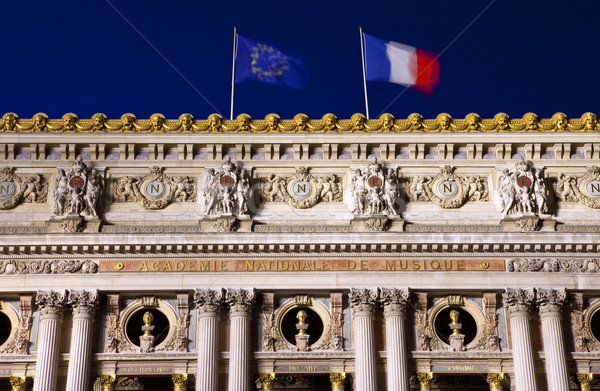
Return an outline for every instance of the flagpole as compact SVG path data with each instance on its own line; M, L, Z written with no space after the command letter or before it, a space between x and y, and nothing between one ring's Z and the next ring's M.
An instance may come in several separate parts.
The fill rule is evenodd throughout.
M370 119L369 112L368 99L367 90L366 77L365 56L365 52L364 35L362 29L362 27L359 27L360 36L361 42L361 46L362 68L363 75L364 93L365 97L366 117L368 119Z
M232 67L232 73L231 92L230 115L230 120L233 120L234 106L234 97L235 75L235 66L237 50L237 30L235 26L234 26L233 49L233 53L232 58L233 56Z

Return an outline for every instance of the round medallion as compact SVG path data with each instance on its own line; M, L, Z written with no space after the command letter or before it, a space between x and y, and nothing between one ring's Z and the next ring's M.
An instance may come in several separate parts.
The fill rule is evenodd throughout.
M77 188L83 188L85 181L81 176L73 176L69 181L69 186L74 189Z
M526 187L530 188L532 184L532 179L525 175L522 175L517 178L517 183L519 187Z
M455 181L447 180L443 181L442 181L437 184L437 191L440 197L444 198L445 199L449 199L453 197L457 194L458 190L458 187Z
M150 181L145 185L144 190L147 197L153 199L157 199L163 196L166 190L166 187L164 183L160 181Z
M368 178L367 183L371 188L378 188L382 187L383 183L383 182L381 178L377 176L372 176Z
M9 182L5 181L7 182L0 182L0 200L5 200L11 198L14 194L16 190L16 187L13 182Z
M596 180L590 180L585 183L584 188L586 195L591 198L600 198L600 181Z
M229 175L225 175L221 177L220 181L220 185L225 188L232 188L235 184L236 183L235 178Z
M290 189L291 195L295 197L300 199L305 198L311 193L312 189L312 185L310 182L306 181L302 181L298 180L291 183Z

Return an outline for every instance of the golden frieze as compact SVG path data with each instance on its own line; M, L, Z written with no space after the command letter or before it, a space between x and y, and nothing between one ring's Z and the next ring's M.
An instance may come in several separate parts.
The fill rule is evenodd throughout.
M407 119L397 119L389 113L382 114L378 119L367 119L360 113L352 115L350 119L338 119L334 114L328 113L320 119L311 120L307 115L301 113L288 120L280 118L277 114L271 113L263 119L253 119L247 114L239 114L235 120L225 120L220 114L212 114L205 120L196 120L191 114L185 113L175 119L166 119L162 114L156 113L148 119L138 119L134 114L126 113L119 119L108 119L103 113L97 113L90 119L79 119L74 113L67 113L60 119L49 119L45 113L37 113L30 119L21 119L14 113L5 113L0 120L0 132L90 132L125 133L277 133L325 133L364 132L369 133L392 132L396 133L413 132L560 132L596 131L600 130L596 114L589 112L584 113L580 118L569 118L560 112L547 119L542 119L533 113L527 113L521 118L510 118L506 113L498 113L491 119L484 119L475 113L470 113L463 119L455 119L446 113L441 113L434 119L424 119L422 115L415 113L409 115Z

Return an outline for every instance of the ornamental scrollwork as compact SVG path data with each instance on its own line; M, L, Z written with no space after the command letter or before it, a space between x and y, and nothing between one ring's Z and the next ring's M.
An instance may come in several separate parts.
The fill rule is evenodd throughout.
M261 179L261 191L263 200L267 202L285 202L295 208L302 209L310 208L321 202L341 202L343 197L342 179L333 174L322 177L315 177L309 172L309 168L303 167L297 167L294 175L287 177L271 174L269 177Z
M401 201L401 196L400 181L397 168L383 167L381 163L376 160L369 164L366 168L353 170L349 185L351 195L349 208L354 215L364 216L383 215L398 216L400 212L399 208Z
M150 169L149 174L143 177L128 176L115 179L115 184L113 187L113 198L115 202L137 202L143 207L148 210L156 210L163 209L173 202L190 202L195 201L197 189L197 179L192 177L182 176L167 176L160 167L155 166Z
M561 201L568 202L578 202L583 205L587 206L591 208L600 209L600 167L596 166L588 167L586 174L580 177L573 177L569 175L561 173L558 176L556 181L553 186L554 192Z
M209 168L203 177L200 194L198 198L205 215L218 216L247 216L253 211L249 207L252 198L251 177L251 172L232 163L228 156L219 169Z
M23 203L44 203L47 201L48 187L48 180L39 174L28 176L19 176L14 173L14 168L6 167L0 170L0 210L4 210L11 209Z
M489 191L487 179L479 176L469 177L460 177L455 174L455 167L447 165L440 168L440 173L434 177L428 176L418 177L412 177L407 183L406 188L411 201L426 202L432 202L443 208L458 208L464 205L468 201L476 202L479 201L489 201Z
M525 215L542 215L548 213L548 192L545 182L545 170L543 167L539 169L534 168L530 162L521 160L512 168L507 168L498 173L497 187L500 201L500 205L503 217L510 216L514 216L519 217Z
M508 261L507 266L507 271L512 272L552 272L575 273L600 273L600 259L593 258L583 259L566 259L544 258L536 259L516 258Z
M100 211L101 198L103 193L104 181L103 175L96 169L88 167L79 157L70 169L58 169L58 174L55 180L53 193L54 199L53 216L60 217L71 215L99 217Z
M59 274L90 274L98 272L98 266L93 260L20 260L4 260L0 261L0 274Z

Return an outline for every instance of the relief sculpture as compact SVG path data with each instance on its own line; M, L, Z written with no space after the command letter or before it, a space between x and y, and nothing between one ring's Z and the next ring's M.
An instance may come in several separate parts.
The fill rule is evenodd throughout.
M0 210L4 210L11 209L23 203L44 203L47 201L48 187L48 181L39 174L28 176L19 176L14 174L14 168L6 167L0 170Z
M432 202L443 208L458 208L464 205L468 201L476 202L479 201L489 201L489 190L486 178L478 176L470 177L460 177L455 174L455 167L447 165L440 168L440 172L436 177L427 176L419 177L421 176L412 177L407 184L407 192L411 201L424 202Z
M116 178L113 193L114 202L136 202L146 209L151 210L163 209L173 202L190 202L195 201L196 195L196 178L185 176L167 176L160 167L155 166L150 169L150 173L146 176L142 177L131 176Z
M578 202L583 205L587 206L591 208L600 209L600 169L597 165L587 168L587 173L581 177L573 177L566 174L560 173L553 187L555 195L562 201L567 202Z
M267 202L285 202L295 208L302 209L310 208L320 202L342 202L342 179L333 174L322 177L315 177L309 172L309 168L303 167L297 167L294 176L285 177L274 174L262 179L261 189L263 199Z

